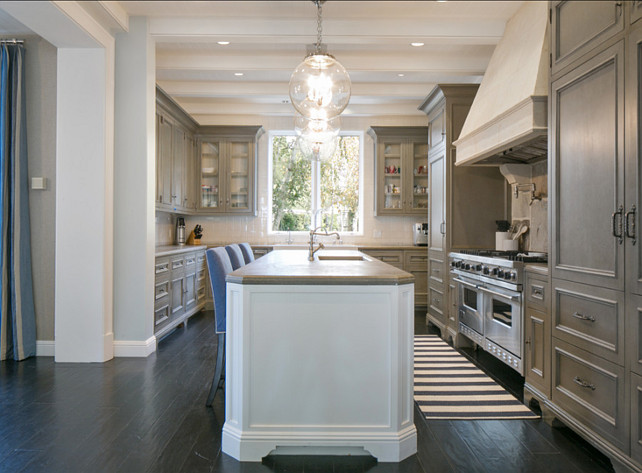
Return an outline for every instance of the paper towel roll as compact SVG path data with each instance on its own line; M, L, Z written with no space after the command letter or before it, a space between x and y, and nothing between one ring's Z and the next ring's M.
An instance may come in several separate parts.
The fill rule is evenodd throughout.
M496 232L496 250L499 251L503 251L504 249L504 240L510 240L511 236L511 232Z

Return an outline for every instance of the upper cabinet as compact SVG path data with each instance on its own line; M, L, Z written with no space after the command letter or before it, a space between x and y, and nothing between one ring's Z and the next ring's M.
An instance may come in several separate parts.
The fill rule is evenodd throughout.
M264 130L259 126L212 126L200 128L198 138L199 160L199 178L200 196L198 200L198 212L203 213L235 215L256 215L256 204L257 140Z
M427 216L428 200L428 127L372 127L368 131L375 141L375 215L418 215Z
M157 88L156 134L156 209L184 214L201 214L256 215L256 193L257 141L264 130L259 126L199 126L183 110L161 91Z
M181 213L187 213L196 211L196 184L195 177L196 155L194 135L197 124L163 93L157 89L156 129L156 209Z
M551 52L551 63L553 75L573 64L585 54L599 45L603 44L618 33L623 31L624 23L624 2L617 0L613 1L561 1L552 3L551 18L553 37Z

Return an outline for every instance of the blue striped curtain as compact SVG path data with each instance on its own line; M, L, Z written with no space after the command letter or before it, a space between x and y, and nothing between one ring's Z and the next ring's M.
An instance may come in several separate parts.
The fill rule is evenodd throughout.
M0 209L1 221L0 276L1 289L0 300L0 359L21 360L36 354L36 334L32 279L28 190L26 124L26 114L24 67L25 50L22 44L1 44L0 49Z

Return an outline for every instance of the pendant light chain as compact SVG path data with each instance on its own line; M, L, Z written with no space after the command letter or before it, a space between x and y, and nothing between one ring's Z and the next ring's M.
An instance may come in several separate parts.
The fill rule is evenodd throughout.
M317 7L317 38L315 54L320 54L321 50L322 34L322 2L319 0L315 0Z

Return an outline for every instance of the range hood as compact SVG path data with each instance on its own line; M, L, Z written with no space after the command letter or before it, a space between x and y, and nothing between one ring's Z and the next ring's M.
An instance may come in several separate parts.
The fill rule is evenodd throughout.
M547 31L548 25L548 11L547 2L526 2L507 23L504 35L496 47L458 139L453 143L456 147L456 165L498 165L508 163L525 163L534 162L547 157L547 133L548 71L549 51Z

